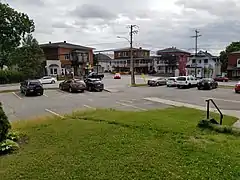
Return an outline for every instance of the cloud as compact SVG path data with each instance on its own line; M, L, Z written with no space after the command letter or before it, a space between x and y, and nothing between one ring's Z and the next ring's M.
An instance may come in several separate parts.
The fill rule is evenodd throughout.
M129 37L129 29L126 25L133 24L139 25L138 34L134 35L134 45L155 50L172 46L175 46L181 49L192 51L194 47L194 39L189 36L194 35L194 31L197 27L202 35L199 39L199 47L214 53L218 52L231 42L240 38L238 31L240 27L238 18L240 14L239 7L240 1L235 0L213 0L204 2L199 0L170 0L166 1L146 0L124 0L118 1L106 0L102 0L101 3L96 3L96 0L71 0L71 3L63 0L35 0L37 1L23 0L19 1L15 0L4 0L19 11L27 13L34 21L36 25L36 31L34 34L40 43L44 43L50 41L62 41L66 40L73 43L77 43L83 45L92 45L99 50L106 49L119 48L129 46L128 42L123 39L117 39L117 36Z

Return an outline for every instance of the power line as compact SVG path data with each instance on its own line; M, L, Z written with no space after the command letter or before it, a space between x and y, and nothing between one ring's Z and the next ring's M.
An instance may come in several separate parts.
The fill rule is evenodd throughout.
M195 56L196 58L198 54L197 50L198 52L198 38L203 35L198 34L200 33L196 28L195 33L195 35L193 36L191 36L191 38L195 38ZM197 63L195 63L195 77L197 77Z

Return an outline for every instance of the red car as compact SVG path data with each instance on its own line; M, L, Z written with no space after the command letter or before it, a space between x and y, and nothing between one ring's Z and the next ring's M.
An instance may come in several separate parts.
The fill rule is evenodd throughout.
M219 76L218 76L214 78L215 81L226 82L230 81L229 80L227 77Z
M121 79L121 77L120 73L116 73L114 76L114 79Z
M238 82L235 86L235 92L238 93L240 92L240 82Z

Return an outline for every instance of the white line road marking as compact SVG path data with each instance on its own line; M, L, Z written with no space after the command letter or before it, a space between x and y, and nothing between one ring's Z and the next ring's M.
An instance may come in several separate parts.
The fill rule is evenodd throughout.
M11 93L16 96L18 99L23 99L21 97L14 92Z
M91 109L96 109L96 108L86 105L82 105L85 107Z
M134 103L132 101L124 100L120 100L118 101L129 103Z
M240 103L240 101L235 100L231 100L218 98L206 97L201 97L205 99L210 99L222 101L236 103Z
M121 105L124 106L130 107L141 110L146 111L148 110L143 108L142 108L132 105L119 102L116 102L116 103Z
M43 96L48 97L46 94L43 94Z
M46 109L44 110L52 114L61 118L65 118L64 117L57 113L48 109Z

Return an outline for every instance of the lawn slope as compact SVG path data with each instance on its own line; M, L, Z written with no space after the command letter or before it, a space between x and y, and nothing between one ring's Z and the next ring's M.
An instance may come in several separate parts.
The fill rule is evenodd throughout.
M198 121L204 117L204 112L192 109L184 108L171 108L162 110L155 110L144 112L127 112L111 110L98 110L94 111L78 112L63 119L53 118L18 122L12 125L17 130L26 134L29 138L28 144L23 144L21 150L15 154L0 157L0 180L27 180L31 179L38 180L42 179L55 180L78 179L85 180L92 179L96 180L101 179L119 179L123 180L136 179L165 179L169 180L176 179L218 179L235 180L240 178L240 138L236 136L221 134L196 128ZM230 125L237 119L230 117L225 117L224 124Z

